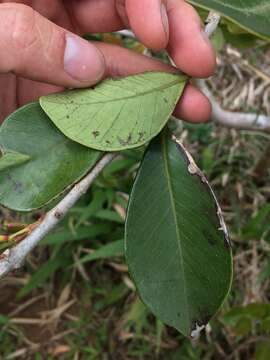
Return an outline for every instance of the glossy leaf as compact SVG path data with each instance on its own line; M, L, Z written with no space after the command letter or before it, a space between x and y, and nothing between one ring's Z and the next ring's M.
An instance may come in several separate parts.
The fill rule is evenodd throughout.
M193 335L198 328L207 324L209 320L219 309L227 295L230 288L232 275L232 258L229 240L219 207L212 191L207 181L185 149L167 136L162 137L153 141L147 151L136 179L129 203L126 226L125 246L126 256L130 272L142 299L155 315L167 324L173 326L185 335Z
M123 78L106 80L92 89L69 90L62 93L48 95L40 99L41 106L57 127L69 138L88 147L105 151L115 151L138 147L146 143L159 133L166 123L183 91L187 77L182 75L156 72L149 72Z
M0 129L0 147L5 153L5 149L11 149L15 152L26 155L29 159L28 161L6 169L0 172L0 204L12 209L26 211L41 207L60 194L72 184L80 179L95 164L99 157L99 153L82 146L73 142L68 139L55 127L42 110L38 103L33 103L25 106L9 116L2 125Z
M269 0L211 0L188 0L191 4L196 5L205 9L214 10L220 13L227 18L231 20L250 32L255 34L261 37L270 40L270 28L269 24L270 12L270 4Z
M12 167L20 165L28 161L31 158L27 155L26 155L19 153L7 150L6 150L2 152L0 147L0 172Z

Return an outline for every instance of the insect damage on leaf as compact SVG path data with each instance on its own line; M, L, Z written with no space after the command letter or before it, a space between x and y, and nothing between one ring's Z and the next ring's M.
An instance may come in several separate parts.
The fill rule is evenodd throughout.
M201 171L195 162L192 156L191 155L180 141L173 135L172 138L176 143L182 149L186 156L189 163L188 166L188 171L191 175L195 175L199 176L199 177L203 183L205 183L211 192L216 203L217 215L219 219L220 225L219 229L217 229L221 231L224 233L225 241L225 245L230 248L232 247L228 231L223 216L222 211L219 204L215 194L211 186L203 172Z

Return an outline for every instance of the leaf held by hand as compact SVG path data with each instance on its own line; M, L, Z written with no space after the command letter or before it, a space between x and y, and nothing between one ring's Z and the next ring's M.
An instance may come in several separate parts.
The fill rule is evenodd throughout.
M176 104L184 89L187 79L185 75L155 72L150 72L123 78L105 80L93 89L79 89L67 91L42 97L40 103L43 109L59 129L69 138L85 146L99 150L108 151L116 151L138 147L146 143L159 133L166 123L173 111Z

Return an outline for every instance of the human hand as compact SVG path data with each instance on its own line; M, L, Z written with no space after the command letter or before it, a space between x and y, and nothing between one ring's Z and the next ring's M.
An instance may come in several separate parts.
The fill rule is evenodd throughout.
M207 77L213 73L215 68L215 55L210 43L204 34L200 19L195 10L183 0L113 0L21 0L17 1L0 1L0 121L17 108L46 94L69 88L89 87L106 77L125 76L146 71L173 71L173 68L158 61L114 45L97 42L89 42L77 36L87 33L111 32L126 28L130 28L144 45L154 50L167 49L177 68L194 77ZM191 122L205 121L209 118L211 109L209 101L193 85L188 85L175 111L175 116Z

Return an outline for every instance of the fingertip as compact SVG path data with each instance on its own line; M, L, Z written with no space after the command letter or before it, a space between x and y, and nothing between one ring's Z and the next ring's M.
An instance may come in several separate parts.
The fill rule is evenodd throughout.
M211 43L204 32L200 18L194 8L190 5L183 1L179 1L171 0L169 3L171 4L169 10L170 36L168 48L170 55L178 68L189 75L198 78L203 78L211 76L214 72L216 67L216 56Z
M101 80L105 72L105 60L102 53L94 44L83 39L78 36L68 32L65 36L64 65L64 68L67 74L75 80L80 82L79 87L85 87L96 83Z
M193 123L204 123L209 121L211 116L212 107L210 102L206 96L199 90L195 87L191 85L187 85L187 86L180 100L175 109L174 114L177 118Z
M206 37L206 35L202 32L198 33L194 32L194 35L188 44L183 45L182 52L180 47L171 47L170 54L173 60L177 67L187 74L193 77L198 78L206 78L213 75L215 71L216 67L216 57L214 51L210 42Z
M169 22L166 7L161 0L136 0L138 1L130 0L126 0L126 10L131 28L135 34L138 39L147 47L155 51L158 51L166 48L168 44L169 36Z

